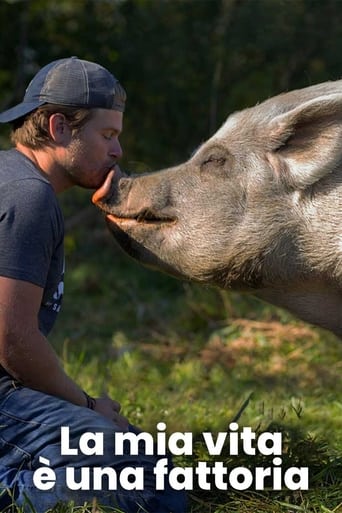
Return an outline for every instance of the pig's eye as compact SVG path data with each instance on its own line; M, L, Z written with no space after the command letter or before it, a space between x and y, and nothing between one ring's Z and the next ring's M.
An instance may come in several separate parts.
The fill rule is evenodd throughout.
M219 167L223 167L226 162L226 158L221 155L220 156L216 155L211 155L201 162L201 169L205 170L204 169L209 166Z
M196 158L200 171L204 173L219 171L225 172L228 162L231 158L231 154L226 150L228 149L220 145L214 145L209 148L203 148L198 154Z

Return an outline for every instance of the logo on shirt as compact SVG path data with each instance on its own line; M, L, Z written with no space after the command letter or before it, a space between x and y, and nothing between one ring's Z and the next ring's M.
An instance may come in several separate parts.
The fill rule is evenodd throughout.
M58 285L57 289L53 295L53 300L51 303L52 310L58 312L60 311L61 307L62 298L64 293L64 282L63 278L62 278Z

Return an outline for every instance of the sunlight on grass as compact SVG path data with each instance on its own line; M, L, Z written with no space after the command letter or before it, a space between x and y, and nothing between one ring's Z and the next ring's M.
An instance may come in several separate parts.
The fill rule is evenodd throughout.
M191 493L189 509L192 513L291 513L341 512L342 494L342 427L342 343L333 336L293 319L289 314L249 297L183 283L142 268L119 252L104 228L95 228L94 234L101 246L101 251L96 253L82 231L75 239L70 250L66 287L67 294L62 314L54 333L53 342L63 359L66 369L88 392L96 395L105 392L121 402L124 414L144 430L155 433L157 422L165 421L169 433L191 431L195 437L206 431L225 431L249 396L250 401L241 414L239 427L249 426L260 432L275 428L286 432L286 450L284 457L311 466L310 489L306 492L284 490L207 492L196 490ZM239 457L233 465L257 463ZM195 454L191 463L197 463Z

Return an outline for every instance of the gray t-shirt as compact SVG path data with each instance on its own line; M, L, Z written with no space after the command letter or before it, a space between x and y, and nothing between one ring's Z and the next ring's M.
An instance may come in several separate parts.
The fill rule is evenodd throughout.
M37 169L32 162L16 149L0 152L0 276L26 281L43 288L43 298L39 313L39 329L45 336L49 333L60 309L63 292L64 258L64 220L54 190L44 174Z

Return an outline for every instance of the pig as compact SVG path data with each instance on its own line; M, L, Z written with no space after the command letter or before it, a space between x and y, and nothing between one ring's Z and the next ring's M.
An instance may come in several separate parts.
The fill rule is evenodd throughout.
M173 167L145 174L128 176L118 169L109 175L105 183L93 196L93 202L106 213L107 224L119 245L131 256L143 264L182 279L206 284L225 289L251 293L263 300L286 309L302 320L329 330L338 336L342 337L342 79L283 93L254 106L231 114L217 132L201 145L187 161Z

